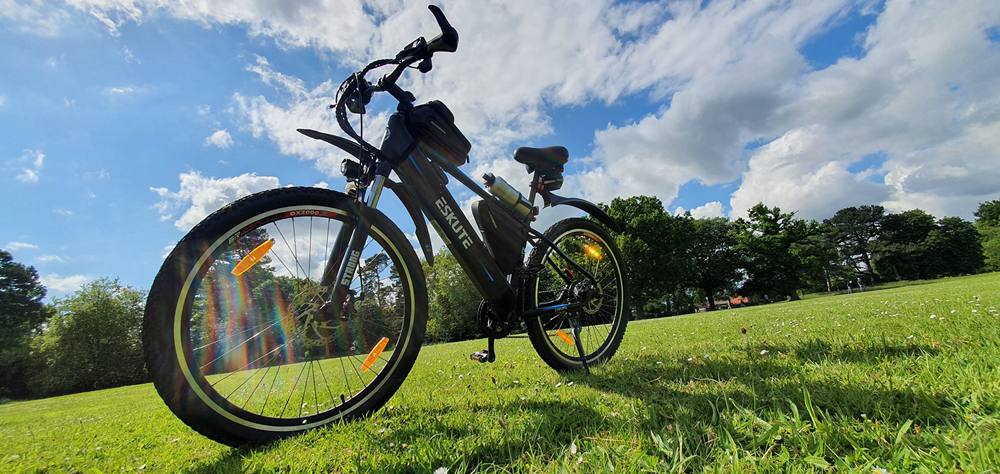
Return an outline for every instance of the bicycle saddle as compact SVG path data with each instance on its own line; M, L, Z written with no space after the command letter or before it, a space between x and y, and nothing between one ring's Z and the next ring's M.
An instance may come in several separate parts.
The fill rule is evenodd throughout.
M563 172L563 166L567 163L569 156L569 152L565 147L559 146L551 146L542 148L524 147L520 147L515 151L514 156L515 161L525 164L528 168L529 173L536 170L543 171L550 171Z

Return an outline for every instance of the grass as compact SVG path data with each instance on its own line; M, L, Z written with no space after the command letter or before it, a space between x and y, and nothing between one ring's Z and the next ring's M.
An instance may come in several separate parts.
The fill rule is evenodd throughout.
M525 338L499 341L497 363L480 365L468 360L468 354L485 346L483 340L425 347L410 378L388 406L366 421L334 425L257 449L231 449L198 436L171 415L149 384L0 405L0 471L70 470L81 471L330 471L337 472L465 470L496 471L814 471L997 472L1000 460L1000 274L987 274L907 287L632 323L616 358L590 375L559 375L543 365Z

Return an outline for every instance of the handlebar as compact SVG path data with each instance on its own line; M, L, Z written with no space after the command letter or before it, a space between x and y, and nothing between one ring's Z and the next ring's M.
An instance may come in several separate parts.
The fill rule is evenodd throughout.
M417 68L422 73L429 72L432 68L431 57L438 52L456 52L458 45L459 37L456 29L449 23L442 10L434 4L427 7L434 16L441 30L440 34L428 42L421 36L405 47L392 59L381 59L368 64L361 70L351 74L339 87L336 103L329 107L336 109L336 118L342 130L358 142L360 147L373 157L378 156L378 149L365 141L353 128L347 118L345 108L356 114L363 114L374 93L380 91L388 92L399 101L401 107L410 107L415 99L413 94L400 88L396 83L404 70L418 63ZM369 71L388 65L395 65L392 71L384 75L373 85L364 77Z
M440 35L432 39L427 45L428 52L432 54L439 51L450 52L456 52L459 39L457 31L451 25L440 8L435 5L429 5L428 8L432 13L442 31Z

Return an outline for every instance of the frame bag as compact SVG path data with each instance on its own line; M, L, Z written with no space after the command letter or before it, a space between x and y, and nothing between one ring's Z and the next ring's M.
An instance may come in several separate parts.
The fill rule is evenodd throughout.
M454 117L450 110L441 102L436 100L414 107L407 115L407 123L411 134L425 152L439 156L448 160L457 166L467 163L471 144L454 123Z
M527 231L503 210L497 208L497 204L485 200L481 200L473 203L472 208L473 214L484 239L498 266L506 275L512 274L515 270L523 265L523 251L527 241Z

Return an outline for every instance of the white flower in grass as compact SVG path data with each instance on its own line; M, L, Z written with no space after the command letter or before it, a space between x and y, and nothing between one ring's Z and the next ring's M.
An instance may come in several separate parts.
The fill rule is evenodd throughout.
M433 471L433 474L448 474L449 470L447 467L440 467Z
M872 473L875 474L891 474L891 472L884 468L876 466L872 469Z
M936 314L931 314L930 317L930 319L937 319L937 318Z
M763 356L767 355L769 352L768 350L764 349L763 348L760 352L760 355Z

